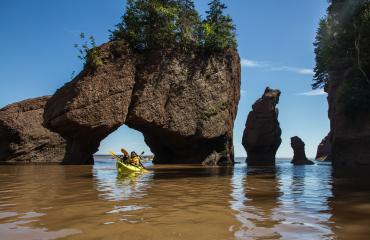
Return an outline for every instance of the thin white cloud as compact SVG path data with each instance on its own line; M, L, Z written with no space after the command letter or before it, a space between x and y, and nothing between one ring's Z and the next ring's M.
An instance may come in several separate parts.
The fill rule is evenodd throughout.
M325 93L324 90L325 89L318 89L310 91L306 92L296 94L298 95L305 96L318 96L327 95L326 91Z
M243 58L245 59L241 59L241 66L243 67L254 68L258 68L263 67L266 65L263 63L248 59Z
M306 68L300 68L288 66L277 66L263 62L256 61L249 59L243 58L241 61L241 65L242 67L253 68L262 68L268 71L280 71L291 72L303 75L313 75L314 73L312 69Z

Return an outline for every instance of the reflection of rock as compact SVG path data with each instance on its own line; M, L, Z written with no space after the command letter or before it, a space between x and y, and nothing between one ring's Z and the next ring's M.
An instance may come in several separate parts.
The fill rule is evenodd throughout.
M275 155L281 143L281 131L278 120L278 110L275 106L278 104L281 91L267 88L266 89L262 97L255 102L253 106L253 110L249 113L243 136L243 143L248 155L247 161L248 165L275 165Z
M330 132L321 142L318 147L316 157L315 159L322 161L331 161L331 139Z
M357 166L359 167L335 168L333 170L332 192L332 196L329 200L328 203L331 209L330 213L330 221L335 227L333 229L336 236L340 236L341 239L369 239L370 234L369 221L370 178L369 171L369 167L365 167Z
M96 152L101 141L120 126L124 124L143 133L146 142L155 156L154 163L202 163L211 153L216 152L225 156L217 163L222 164L229 164L233 162L233 152L232 131L240 93L240 60L236 51L229 49L218 53L210 54L197 51L181 52L174 50L153 50L142 54L132 53L126 44L121 42L110 42L100 47L101 55L104 64L95 70L91 70L87 67L72 81L57 91L47 103L44 116L46 125L51 129L61 134L67 141L67 151L64 163L71 164L89 164L93 162L92 154Z
M244 200L240 195L236 201L243 201L235 205L234 207L237 212L237 219L241 222L242 226L238 232L235 232L239 239L281 239L282 235L276 230L283 220L275 216L278 211L280 205L279 198L282 194L279 188L279 180L276 174L276 170L275 166L268 168L265 167L261 168L252 168L248 166L247 170L247 174L245 174L245 179L242 180L237 190L242 189L244 190Z
M51 132L42 126L44 106L49 97L41 97L27 100L9 105L0 110L0 162L13 163L27 163L31 162L36 163L52 163L61 162L64 156L64 150L65 146L64 139L57 134Z
M314 164L313 162L307 159L305 152L305 146L304 142L298 137L296 136L291 138L291 147L292 147L294 152L294 156L292 162L294 165L310 165Z

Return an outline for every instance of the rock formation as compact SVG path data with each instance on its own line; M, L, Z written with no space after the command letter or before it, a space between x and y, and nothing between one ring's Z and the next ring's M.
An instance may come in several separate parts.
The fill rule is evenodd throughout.
M315 159L321 161L331 161L331 142L330 137L331 139L330 132L321 142L318 147L316 157Z
M74 80L66 84L53 95L46 105L44 117L46 126L53 131L58 133L67 140L66 153L63 164L93 164L93 154L98 151L100 141L117 129L125 122L135 82L135 64L136 60L130 49L126 44L109 43L101 46L100 51L102 61L105 63L97 69L92 69L87 66L84 69Z
M64 157L65 149L65 141L57 134L49 131L49 130L42 126L43 120L44 106L49 97L41 97L38 98L27 100L12 104L0 109L0 163L31 163L60 163Z
M305 152L305 146L304 142L298 137L296 136L291 138L291 147L293 148L294 154L293 160L291 162L292 164L297 165L310 165L315 164L311 161L307 159Z
M242 143L248 154L247 161L248 165L275 165L275 155L281 143L281 131L278 119L278 110L276 106L278 103L281 92L278 90L270 89L268 86L261 98L256 101L252 107L253 110L249 113L244 132Z
M46 126L52 130L61 134L67 141L67 151L63 162L67 164L91 164L93 160L92 156L98 149L101 140L124 124L143 133L145 141L155 155L154 162L159 163L201 163L210 155L217 151L222 157L218 164L229 164L233 162L233 153L232 130L240 94L240 60L236 51L229 49L222 52L210 54L196 50L186 52L158 49L140 53L133 53L123 41L107 43L100 47L101 57L104 64L93 70L86 67L75 79L58 90L47 103L44 116Z
M344 86L343 83L346 76L343 72L342 76L331 74L331 80L326 90L328 92L329 114L330 123L332 138L331 136L332 154L332 164L337 167L350 166L370 166L370 111L358 111L349 116L341 109L338 99Z

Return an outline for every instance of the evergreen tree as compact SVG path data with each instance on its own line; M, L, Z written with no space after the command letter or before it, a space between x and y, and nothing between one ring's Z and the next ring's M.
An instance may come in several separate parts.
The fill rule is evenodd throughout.
M122 18L122 22L116 26L116 30L112 31L111 40L124 39L128 41L137 49L158 48L174 45L176 40L176 26L175 24L177 16L177 11L176 2L173 0L128 0L126 12Z
M157 48L181 47L183 49L187 49L201 46L214 50L218 50L230 47L236 47L235 31L235 27L230 17L222 13L227 7L218 0L215 0L210 3L210 9L207 13L207 19L202 23L199 14L195 8L193 0L128 0L127 3L126 11L121 21L111 33L111 40L116 40L123 39L129 42L134 49L141 50Z
M192 47L200 45L201 37L201 22L200 17L198 13L192 0L177 0L178 10L178 17L176 25L177 25L177 42L179 42L182 47Z
M219 0L212 0L209 4L209 10L206 12L207 14L206 20L203 22L204 34L204 43L205 47L209 49L216 50L224 49L230 47L237 47L235 30L235 26L230 16L228 15L224 15L224 10L228 7Z
M321 20L317 34L315 43L316 63L314 81L312 85L315 88L325 87L330 82L339 86L337 100L340 107L351 115L358 110L370 110L370 7L370 0L331 0L328 10L326 19Z

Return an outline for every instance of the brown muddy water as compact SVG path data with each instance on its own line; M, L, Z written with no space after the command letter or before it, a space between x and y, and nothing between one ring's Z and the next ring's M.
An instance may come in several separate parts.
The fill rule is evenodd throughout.
M152 169L149 174L117 178L114 161L106 159L97 159L96 166L0 166L0 240L21 239L161 239L290 239L370 239L370 178L346 178L333 173L330 165L300 166L294 167L287 161L279 160L276 168L254 168L239 164L232 168L204 168L197 166L148 166Z

